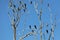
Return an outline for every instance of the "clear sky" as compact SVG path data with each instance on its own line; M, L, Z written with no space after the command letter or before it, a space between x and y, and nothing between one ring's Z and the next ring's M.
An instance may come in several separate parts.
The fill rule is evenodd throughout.
M17 29L17 35L16 33L17 37L17 40L20 39L18 38L22 36L23 33L23 35L29 32L30 32L29 27L27 26L31 25L33 29L34 27L32 26L36 25L37 25L38 28L39 26L39 22L38 18L36 14L36 12L33 5L35 3L32 3L32 5L28 3L30 2L27 0L25 0L23 1L27 3L28 12L26 14L25 12L23 16L22 14L19 25ZM9 7L8 9L8 4L9 0L0 0L0 40L13 40L13 32L10 22L8 15ZM48 10L47 4L49 1L50 4L52 16L52 23L54 19L54 15L56 14L57 15L56 20L56 27L54 33L55 40L60 40L60 0L44 0L43 7L42 5L43 11L42 19L44 23L44 24L48 22L50 25L50 20L49 16L50 12ZM34 40L34 36L29 36L31 37L28 37L24 40ZM33 0L33 2L36 1L38 4L38 11L40 7L40 6L39 2L41 1L37 0ZM25 32L22 32L22 31L24 28L25 27L26 28ZM38 34L37 36L38 40L40 39ZM50 29L49 27L48 29ZM44 29L43 28L43 30L44 30Z

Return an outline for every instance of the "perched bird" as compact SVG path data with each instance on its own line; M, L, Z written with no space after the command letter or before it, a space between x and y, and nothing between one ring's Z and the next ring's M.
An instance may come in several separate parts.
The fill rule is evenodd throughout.
M41 21L42 12L42 8L40 11L40 19Z
M13 9L12 10L15 14L15 10Z
M17 9L18 11L22 9L18 7Z
M14 23L16 21L14 17Z
M49 2L47 6L49 7L49 5L50 7Z
M25 12L25 9L22 10Z
M42 8L40 11L40 15L42 15Z
M45 31L48 33L48 30Z
M16 8L16 5L13 5L14 8Z
M25 13L26 9L26 3L23 4L25 5L22 5L24 9L23 10Z
M34 30L31 31L34 32Z
M31 25L29 25L30 30L31 29Z
M32 1L30 1L30 4L32 4Z
M34 28L37 29L36 25L34 25Z
M20 4L23 2L19 1Z
M51 30L52 32L52 27Z
M26 9L26 2L24 5Z
M51 32L55 32L54 31L51 27Z

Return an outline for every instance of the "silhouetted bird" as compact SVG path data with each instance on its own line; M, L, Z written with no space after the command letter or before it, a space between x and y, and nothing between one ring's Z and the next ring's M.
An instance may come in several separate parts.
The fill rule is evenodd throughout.
M49 4L48 2L48 6L49 8Z
M51 27L51 31L52 33L52 29Z
M26 7L26 2L25 4L21 6L24 8L23 10L25 13Z
M34 30L31 31L34 32Z
M48 30L45 31L48 33Z
M26 9L26 2L24 5Z
M25 12L25 9L22 10Z
M13 9L12 10L15 14L15 10Z
M34 25L34 28L37 29L36 25Z
M18 6L18 11L21 10Z
M23 2L19 1L20 4Z
M42 15L42 8L40 11L40 15Z
M12 5L14 6L15 9L16 7L16 5Z
M29 25L30 30L31 29L31 25Z
M32 1L30 1L30 4L32 4Z

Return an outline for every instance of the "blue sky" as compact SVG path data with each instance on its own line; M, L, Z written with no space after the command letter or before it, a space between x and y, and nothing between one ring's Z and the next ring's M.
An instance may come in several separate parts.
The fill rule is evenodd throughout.
M9 8L8 7L8 1L10 0L0 0L0 40L13 40L13 32L10 22L8 15ZM52 16L53 14L52 19L52 23L54 19L54 15L56 14L57 15L56 20L56 25L58 26L56 26L54 34L55 40L60 40L60 0L52 0L54 1L50 0L44 0L43 7L42 5L43 11L42 19L44 23L44 25L47 21L50 25L50 21L49 16L50 12L48 10L47 4L49 1L50 4L51 10ZM27 3L27 7L29 12L28 13L24 13L24 15L22 15L20 21L19 25L17 29L17 40L18 40L21 35L22 37L22 31L24 28L25 27L26 29L23 35L29 32L30 32L29 27L27 26L32 25L32 29L34 25L38 25L36 26L39 27L39 21L34 8L32 3L32 5L29 4L28 0L25 0L23 1ZM34 38L34 36L29 36L31 37L28 37L24 40L33 40ZM38 0L33 0L33 3L35 1L39 3L39 0L37 1ZM40 39L38 34L37 36L38 40ZM39 4L38 9L39 11L40 6ZM49 27L48 29L50 29ZM33 12L33 10L34 10L34 11ZM25 25L24 24L25 22ZM44 30L44 29L43 28L43 30ZM20 35L20 33L21 33L21 34Z

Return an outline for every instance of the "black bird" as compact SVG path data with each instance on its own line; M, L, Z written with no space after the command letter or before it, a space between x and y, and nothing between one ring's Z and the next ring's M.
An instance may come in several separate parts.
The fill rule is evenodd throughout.
M25 12L25 9L22 10Z
M12 10L15 14L15 10L13 9Z
M31 25L29 25L30 30L31 29Z
M31 31L34 32L34 30Z
M42 12L42 8L40 11L40 19L41 21Z
M37 29L36 25L34 25L34 28Z
M23 5L25 6L21 5L24 7L23 11L25 12L26 10L26 3Z
M30 4L32 4L32 1L30 1Z
M45 31L48 33L48 30Z
M18 11L21 10L18 6L18 9L17 7Z
M51 33L53 31L51 27Z
M26 9L26 2L24 5Z
M48 8L50 6L48 2Z
M52 29L51 30L52 32Z
M40 11L40 15L42 15L42 8Z
M14 6L15 9L16 7L16 5L12 5Z
M20 4L23 2L19 1Z

